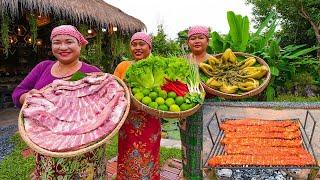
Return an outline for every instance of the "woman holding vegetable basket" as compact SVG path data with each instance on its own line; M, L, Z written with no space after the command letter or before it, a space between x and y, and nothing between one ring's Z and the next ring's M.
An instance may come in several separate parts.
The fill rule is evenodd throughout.
M180 134L182 143L183 163L183 172L184 176L188 179L202 179L202 153L203 131L202 108L198 112L189 117L185 119L180 121ZM212 55L207 54L207 49L209 41L209 32L207 27L201 26L194 26L189 28L188 34L188 38L187 42L190 49L191 49L191 53L186 56L186 58L198 64L206 60Z
M119 131L118 156L117 179L151 179L153 180L160 179L159 168L160 147L161 129L160 118L152 116L143 111L138 110L131 106L130 112L126 121ZM133 63L146 58L150 55L152 47L152 40L148 35L142 32L137 32L131 37L130 46L131 52L134 59L133 61L122 61L116 68L114 74L123 80L127 70Z

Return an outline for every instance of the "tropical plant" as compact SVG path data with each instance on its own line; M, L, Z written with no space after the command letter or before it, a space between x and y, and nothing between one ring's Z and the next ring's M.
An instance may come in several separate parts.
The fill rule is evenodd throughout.
M29 16L29 24L31 35L31 37L34 49L36 52L36 41L38 34L37 29L38 31L37 25L37 21L36 16L32 13L30 13Z
M247 16L242 17L241 15L236 15L234 12L230 11L226 13L227 15L228 22L230 29L228 34L224 36L220 35L216 32L211 32L211 40L209 44L211 51L210 53L219 53L224 52L227 48L231 48L234 51L239 51L244 52L251 53L259 51L263 51L263 50L273 37L276 31L275 31L277 24L277 20L275 16L275 13L271 13L260 25L256 32L250 35L249 28L249 21Z
M262 18L266 16L270 13L270 9L276 12L282 20L280 22L282 29L279 35L283 39L281 42L281 46L286 46L292 44L307 44L307 48L316 45L320 45L320 5L319 0L271 0L267 1L255 0L246 0L246 2L253 5L253 14L256 22L262 22ZM320 56L320 50L318 50L318 59Z
M164 25L159 25L158 28L157 35L153 36L152 38L153 42L153 46L152 53L153 54L157 56L162 56L166 57L171 56L180 56L182 53L181 48L180 50L179 44L172 40L167 39L167 36L164 31L163 26Z
M318 84L319 76L318 68L320 64L318 60L307 55L314 51L320 47L315 47L307 48L306 45L290 45L285 47L281 49L279 44L280 40L273 40L267 48L266 51L261 51L254 53L263 58L269 64L272 77L271 81L266 91L266 99L269 101L273 100L276 95L276 92L280 92L285 87L289 88L297 85L302 83L295 83L294 85L294 81L300 81L301 78L295 78L298 77L304 77L304 85L309 84L309 85ZM289 84L291 81L293 84L291 87ZM309 74L309 77L306 76L306 73ZM307 82L305 78L309 78ZM288 92L288 89L284 90Z
M9 37L9 17L8 15L3 13L2 15L1 30L1 38L2 44L4 48L4 53L7 57L8 55L8 51L10 46Z

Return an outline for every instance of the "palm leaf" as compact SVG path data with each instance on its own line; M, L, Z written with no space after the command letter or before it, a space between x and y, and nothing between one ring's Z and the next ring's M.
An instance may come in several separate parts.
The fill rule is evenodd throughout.
M292 59L298 58L300 56L305 55L320 48L320 46L315 46L317 47L306 48L308 49L303 49L299 51L298 51L295 53L289 56L284 56L285 58Z

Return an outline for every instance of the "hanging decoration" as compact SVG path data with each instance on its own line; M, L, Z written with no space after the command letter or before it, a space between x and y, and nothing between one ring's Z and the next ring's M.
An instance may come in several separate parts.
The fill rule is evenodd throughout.
M19 41L18 40L16 35L9 35L9 41L11 45L14 44L15 44Z
M14 28L14 33L18 36L25 36L27 32L26 28L22 25L16 25Z
M1 30L1 38L2 44L4 48L4 53L7 57L8 55L8 50L10 46L9 35L9 19L8 15L7 15L3 13L2 15Z
M33 40L31 35L29 34L27 34L24 38L25 43L30 45L33 44Z
M48 24L52 21L51 20L49 16L46 16L39 14L37 16L36 22L37 20L37 26L40 27Z

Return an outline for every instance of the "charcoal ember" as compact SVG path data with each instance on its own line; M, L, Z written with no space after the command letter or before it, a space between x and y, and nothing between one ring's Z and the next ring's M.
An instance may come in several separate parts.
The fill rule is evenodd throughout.
M232 177L233 179L240 180L244 179L247 180L247 179L254 180L262 180L260 179L267 180L285 180L286 178L287 177L285 172L283 171L268 169L245 169L241 170L239 169L235 169L237 170L233 170Z
M274 178L277 180L286 180L286 178L282 175L278 175Z
M231 177L232 175L232 170L230 169L221 169L217 171L217 175L221 177Z

